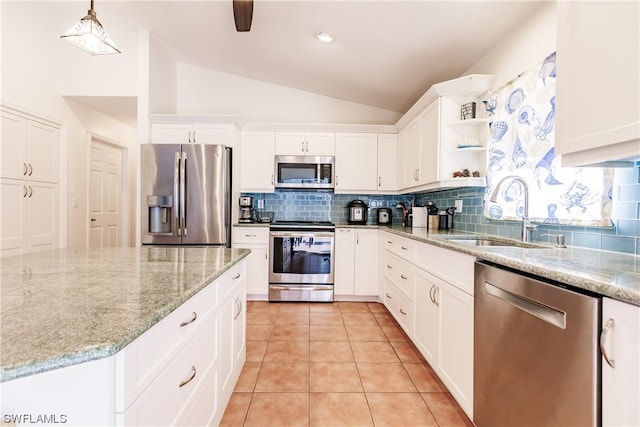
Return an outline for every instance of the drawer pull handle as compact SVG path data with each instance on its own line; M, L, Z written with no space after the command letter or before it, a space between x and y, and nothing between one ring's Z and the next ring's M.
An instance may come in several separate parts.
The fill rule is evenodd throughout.
M255 234L245 234L245 237L257 237L257 235Z
M392 269L393 267L391 265L387 264L386 266L388 269Z
M399 310L401 314L406 315L408 314L402 310L404 309L401 309Z
M240 273L238 273L231 279L235 280L239 278L240 278L241 274L240 276Z
M403 274L401 274L400 277L405 280L409 279L406 277L408 276L406 276Z
M611 328L615 326L614 319L610 318L606 323L602 330L600 338L600 346L601 352L606 362L610 367L615 369L615 361L608 356L605 346L608 334Z
M404 246L401 246L401 249L404 250L408 250L408 248Z
M391 295L388 293L386 293L386 297L390 299L391 299Z
M393 242L388 240L387 241L388 244L393 244Z
M197 314L196 312L192 312L191 318L188 320L184 321L180 323L180 327L183 327L188 325L194 322L197 318Z
M195 377L196 375L196 370L195 366L192 366L190 376L186 379L180 382L179 386L180 388L186 385L192 381Z

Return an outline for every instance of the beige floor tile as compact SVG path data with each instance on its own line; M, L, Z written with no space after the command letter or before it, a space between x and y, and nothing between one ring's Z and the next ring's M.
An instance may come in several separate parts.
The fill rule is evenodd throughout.
M378 324L382 326L383 325L397 325L397 323L390 314L386 313L374 313L374 316Z
M422 396L439 425L455 427L464 427L472 424L461 410L449 393L421 393Z
M255 387L259 372L262 364L254 362L246 362L242 370L239 378L234 390L234 392L253 392Z
M321 325L325 326L338 325L343 325L344 323L342 315L340 312L333 312L321 313L312 312L310 315L310 325Z
M433 371L429 367L426 363L409 363L404 365L404 366L419 392L442 392L447 391L446 387L441 382Z
M261 325L259 324L266 325L272 325L275 321L275 319L278 313L276 312L246 312L246 321L247 325L254 324Z
M398 326L394 324L382 324L380 326L389 341L408 341L409 339L402 329Z
M254 312L262 312L277 313L279 309L279 304L271 303L267 301L247 301L247 312L251 313Z
M271 336L273 325L248 324L246 326L246 339L251 341L260 340L269 340Z
M340 308L338 304L332 303L317 303L315 304L310 304L310 312L313 313L325 313L340 312Z
M310 309L310 304L308 303L282 303L281 305L280 303L279 313L286 312L288 312L309 313Z
M353 351L356 362L362 363L373 362L391 363L400 362L394 350L388 342L351 342L351 346Z
M277 315L275 322L276 325L286 324L293 325L309 325L309 312L294 312L280 311Z
M344 321L345 325L376 325L378 324L373 314L369 312L343 312L342 314Z
M396 352L400 360L404 363L424 363L425 361L423 357L411 342L401 341L392 341L391 344Z
M387 313L387 309L386 308L383 304L379 303L367 303L367 305L369 309L372 313Z
M342 313L370 313L369 307L368 307L367 303L355 302L338 302L338 304Z
M272 331L271 337L271 341L309 341L309 324L275 324Z
M310 325L310 341L348 341L348 336L345 327L341 325Z
M346 327L348 336L350 341L388 341L383 331L380 327L376 325L347 325Z
M310 392L362 392L363 389L357 367L355 363L310 363Z
M363 386L366 392L417 392L417 389L401 363L358 363L357 365Z
M419 393L367 393L366 395L376 427L381 426L401 426L405 427L422 426L438 426L436 420L422 400Z
M263 341L246 341L246 362L262 362L264 359L265 353L269 343L270 342L265 340Z
M312 341L310 344L310 362L355 362L350 343L346 341L331 341L327 342L321 341Z
M254 393L248 412L245 424L245 427L285 426L290 427L305 427L309 425L309 397L308 393Z
M309 392L309 363L297 362L292 362L288 363L264 363L260 371L255 388L255 392Z
M309 362L309 341L275 341L271 340L268 345L264 358L264 362Z
M352 427L365 426L373 426L373 423L366 398L364 393L311 393L310 398L310 426L348 426Z
M252 393L242 393L234 392L231 397L227 406L220 424L220 427L241 427L244 423L249 405L252 398Z

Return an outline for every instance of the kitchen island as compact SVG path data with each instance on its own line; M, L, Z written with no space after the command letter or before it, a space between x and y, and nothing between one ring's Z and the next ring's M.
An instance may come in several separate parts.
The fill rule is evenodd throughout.
M149 386L156 376L161 377L164 365L179 359L180 349L204 338L209 340L213 359L221 361L218 338L225 336L226 317L244 319L244 259L251 251L242 249L179 247L141 247L79 250L63 249L0 259L2 338L1 351L2 358L1 378L3 390L2 414L21 409L9 407L7 390L14 391L13 386L23 380L32 381L36 378L53 378L61 372L73 373L85 366L95 366L114 393L103 418L95 418L96 422L115 421L114 412L125 413L141 391ZM92 423L88 418L70 418L71 424ZM244 323L237 333L244 340ZM198 373L198 379L207 375L203 368ZM226 304L233 313L226 315ZM93 400L87 389L87 401ZM243 354L244 343L238 351ZM177 325L166 325L169 320Z

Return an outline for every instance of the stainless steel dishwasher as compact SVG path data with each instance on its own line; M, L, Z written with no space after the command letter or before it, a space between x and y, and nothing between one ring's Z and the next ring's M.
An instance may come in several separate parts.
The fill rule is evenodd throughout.
M473 421L477 427L500 426L595 426L601 424L600 397L600 357L597 343L601 302L600 298L568 290L562 285L547 282L483 262L475 262L474 340L474 404Z

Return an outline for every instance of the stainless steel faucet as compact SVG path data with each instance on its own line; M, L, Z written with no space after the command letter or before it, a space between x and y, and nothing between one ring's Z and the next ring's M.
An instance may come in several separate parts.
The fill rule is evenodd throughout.
M524 194L524 206L522 220L522 232L521 237L523 242L531 242L531 232L537 229L537 226L532 223L529 219L528 205L529 203L529 192L527 183L521 178L517 176L510 175L503 178L497 183L493 192L490 198L490 201L495 203L496 201L499 189L505 180L512 180L518 182L522 186Z

